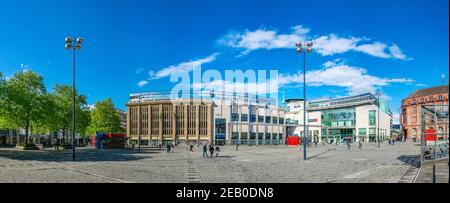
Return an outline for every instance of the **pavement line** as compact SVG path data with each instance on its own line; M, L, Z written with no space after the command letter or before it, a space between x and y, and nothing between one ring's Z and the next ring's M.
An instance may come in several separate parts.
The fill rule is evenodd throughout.
M132 183L132 182L116 179L110 178L103 176L86 172L78 169L61 164L54 162L53 163L61 167L74 171L87 175L92 176L99 178L116 182L123 183Z

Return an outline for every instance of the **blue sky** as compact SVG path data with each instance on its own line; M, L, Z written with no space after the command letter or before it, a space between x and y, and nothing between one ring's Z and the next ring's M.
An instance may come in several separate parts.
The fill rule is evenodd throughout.
M71 84L71 54L64 49L64 38L69 35L85 37L85 47L77 54L77 84L79 91L87 95L90 104L110 96L118 107L124 109L130 93L136 92L169 90L175 85L163 71L178 69L200 60L203 70L214 69L221 71L228 69L276 69L284 77L280 78L286 99L301 97L299 71L302 67L302 57L295 53L294 43L297 39L313 41L315 51L307 56L308 81L314 86L308 87L308 98L345 96L367 91L381 91L387 96L392 110L397 113L401 100L417 89L441 85L440 74L445 74L448 79L449 53L448 0L324 0L312 1L290 0L237 1L203 0L93 0L71 1L49 0L0 0L0 71L9 76L22 68L31 69L43 75L48 90L56 83Z

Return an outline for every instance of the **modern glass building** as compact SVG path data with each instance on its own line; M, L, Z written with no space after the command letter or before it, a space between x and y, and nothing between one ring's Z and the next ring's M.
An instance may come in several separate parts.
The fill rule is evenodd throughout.
M388 139L390 135L390 131L392 123L392 114L387 104L369 92L361 95L331 99L324 99L307 102L306 111L307 109L307 117L308 137L310 141L318 140L320 142L330 142L342 141L348 137L355 141L362 139L367 142L376 141L379 133L381 139ZM288 100L288 107L289 111L285 114L287 119L298 120L299 124L295 130L288 130L294 135L303 135L303 109L302 100Z

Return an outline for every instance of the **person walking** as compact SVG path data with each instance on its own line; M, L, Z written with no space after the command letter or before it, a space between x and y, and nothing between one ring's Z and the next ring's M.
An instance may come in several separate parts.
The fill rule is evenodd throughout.
M190 147L190 152L194 152L193 151L194 146L191 142Z
M218 157L220 150L219 146L216 146L215 150L216 152L216 157Z
M167 153L169 153L171 149L171 146L168 142L166 146Z
M214 153L214 149L213 145L210 145L209 147L210 155L211 159L212 158Z
M207 146L205 145L203 145L203 157L208 157L207 150Z
M238 151L239 145L239 143L236 143L236 151Z
M347 139L346 141L347 149L350 150L351 150L350 139Z
M359 139L359 143L357 144L360 146L358 146L361 152L363 144L363 140L361 139Z

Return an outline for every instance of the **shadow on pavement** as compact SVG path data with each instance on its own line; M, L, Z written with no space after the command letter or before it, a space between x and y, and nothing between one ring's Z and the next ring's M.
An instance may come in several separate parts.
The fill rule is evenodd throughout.
M406 163L417 168L420 168L421 164L420 157L419 155L402 155L397 158L397 159Z
M147 155L150 154L160 153L163 151L156 149L143 149L139 152L138 150L124 149L115 149L111 150L107 149L96 150L83 148L84 149L76 149L76 162L85 162L108 161L132 161L151 158L152 157ZM5 158L14 160L25 161L32 161L55 162L72 162L72 150L54 150L48 149L37 151L27 151L11 149L0 148L0 158ZM148 156L141 156L146 155Z
M308 158L307 160L309 160L313 158L315 158L322 155L332 151L337 149L327 149L329 150L315 155Z

